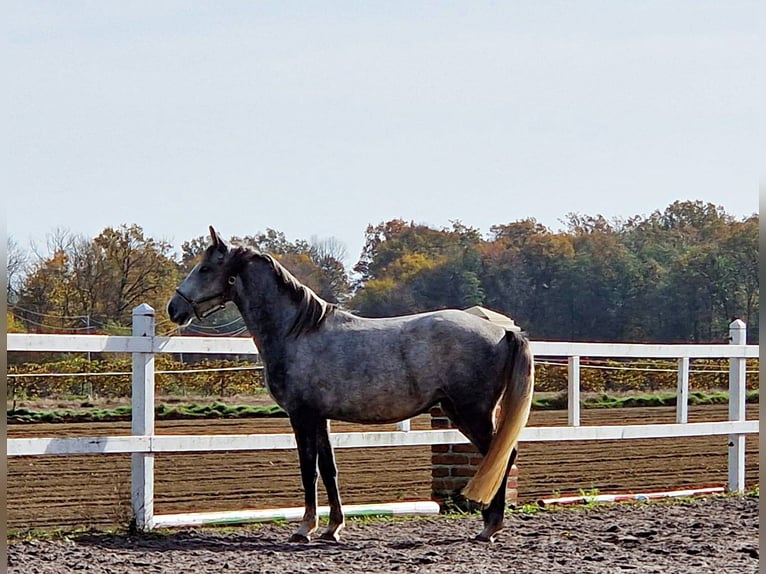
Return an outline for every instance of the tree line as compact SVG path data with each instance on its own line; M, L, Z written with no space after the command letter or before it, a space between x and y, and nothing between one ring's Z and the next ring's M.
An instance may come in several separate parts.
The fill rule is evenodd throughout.
M345 247L335 239L289 242L281 232L270 229L251 236L231 238L233 242L273 254L302 281L327 300L364 316L388 316L443 308L482 305L510 316L535 339L562 340L661 342L725 342L729 323L736 317L748 322L748 338L758 340L758 215L737 219L719 206L699 201L678 201L647 216L608 220L600 215L568 214L562 230L554 231L529 218L492 226L488 236L457 221L441 229L397 219L368 226L361 256L349 272L344 265ZM124 333L130 330L132 308L146 302L158 310L158 333L169 333L175 329L161 312L174 289L209 242L205 235L183 242L178 253L172 245L146 236L137 224L105 229L93 240L60 230L50 235L46 253L28 252L8 238L8 271L9 331L51 332L58 331ZM203 334L230 334L245 331L235 309L228 309L196 326Z

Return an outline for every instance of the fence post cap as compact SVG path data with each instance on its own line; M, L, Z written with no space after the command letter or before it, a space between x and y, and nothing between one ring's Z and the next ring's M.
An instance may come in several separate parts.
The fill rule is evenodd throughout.
M740 319L736 319L730 323L729 328L729 340L731 344L743 345L746 344L746 326L745 322Z
M729 328L732 329L742 329L746 328L746 323L742 320L738 318L736 319L730 323Z
M144 315L155 315L155 311L149 304L143 303L133 309L132 314L133 316Z

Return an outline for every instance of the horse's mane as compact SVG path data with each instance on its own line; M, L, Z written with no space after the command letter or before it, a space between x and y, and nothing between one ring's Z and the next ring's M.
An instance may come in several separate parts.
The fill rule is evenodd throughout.
M336 310L337 306L328 302L319 296L310 288L302 283L288 270L271 255L263 253L244 247L238 247L233 250L234 256L245 261L261 260L267 263L273 271L278 280L277 284L279 288L287 293L298 308L298 313L294 322L287 335L296 337L302 334L316 330L324 321L330 315Z

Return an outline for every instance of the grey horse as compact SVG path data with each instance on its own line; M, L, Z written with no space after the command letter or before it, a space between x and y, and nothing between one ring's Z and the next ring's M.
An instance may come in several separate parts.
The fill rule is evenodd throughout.
M168 315L177 325L208 316L232 300L242 316L264 360L267 386L272 397L287 412L296 438L306 509L292 542L308 542L318 528L317 505L317 470L326 488L330 510L328 526L319 538L337 541L344 525L335 460L327 428L329 419L363 423L387 423L408 419L439 403L458 428L484 455L478 470L462 493L482 505L484 527L477 539L491 542L503 526L507 473L515 459L518 438L528 419L532 399L534 363L527 337L460 310L443 310L390 318L364 318L348 313L320 298L269 255L241 247L229 247L211 225L211 244L168 303Z

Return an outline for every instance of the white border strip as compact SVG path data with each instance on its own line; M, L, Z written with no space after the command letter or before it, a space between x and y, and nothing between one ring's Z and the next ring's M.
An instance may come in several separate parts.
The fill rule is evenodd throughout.
M153 528L167 528L174 527L236 524L278 521L299 521L304 515L304 507L291 507L276 509L247 509L243 510L159 515L155 515L153 521ZM433 501L415 501L407 502L355 505L344 505L343 512L346 517L359 516L435 515L440 513L440 505ZM319 506L317 512L319 517L329 517L329 506Z

